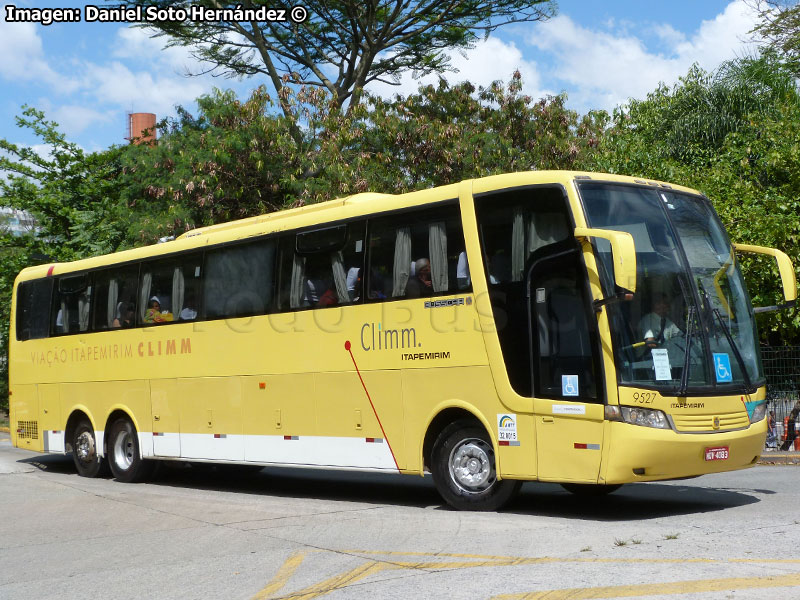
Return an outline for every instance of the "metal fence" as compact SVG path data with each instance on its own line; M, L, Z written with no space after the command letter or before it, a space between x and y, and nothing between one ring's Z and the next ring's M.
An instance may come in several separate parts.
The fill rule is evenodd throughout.
M800 398L800 346L767 346L761 348L762 359L767 382L767 388L768 414L774 410L775 428L775 435L770 434L767 440L767 448L779 448L785 439L788 419L793 408ZM800 426L795 429L800 432Z

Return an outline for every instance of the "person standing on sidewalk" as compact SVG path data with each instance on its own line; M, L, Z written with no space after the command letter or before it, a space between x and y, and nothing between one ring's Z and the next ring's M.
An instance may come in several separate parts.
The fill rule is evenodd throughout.
M800 414L800 400L794 405L794 406L788 417L786 438L780 448L783 451L789 450L792 446L797 435L796 428L796 423L797 419Z

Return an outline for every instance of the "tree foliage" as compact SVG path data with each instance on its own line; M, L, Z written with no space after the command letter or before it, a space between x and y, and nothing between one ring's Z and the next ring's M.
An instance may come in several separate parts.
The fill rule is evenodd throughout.
M503 25L546 19L555 13L554 0L424 0L412 2L342 0L334 2L312 0L303 4L308 13L306 21L241 21L225 18L205 21L161 21L142 24L148 28L155 28L158 35L167 37L167 46L189 46L196 57L210 65L210 71L230 76L267 76L280 99L289 74L293 83L325 88L339 108L347 102L352 106L358 105L365 86L374 81L395 83L402 72L411 71L418 75L445 70L449 67L447 50L468 48L482 35L487 35ZM273 5L263 1L221 2L217 0L184 1L162 0L133 0L130 5L183 8L193 5L211 9L254 8ZM281 102L285 117L292 114L287 104Z
M0 139L0 173L0 205L29 211L37 220L36 235L14 236L4 232L0 238L0 406L7 401L7 336L14 278L22 268L41 261L66 261L116 250L124 242L124 232L120 225L125 219L125 209L119 202L118 184L116 180L118 149L97 153L86 153L74 143L68 141L54 122L47 120L42 112L30 107L23 107L22 115L16 119L19 126L31 130L42 143L36 147L25 147Z
M486 175L518 170L571 167L598 142L608 116L601 112L582 117L565 107L564 95L536 100L522 93L522 82L517 72L507 86L498 82L484 89L468 83L452 86L443 80L438 85L422 87L418 93L386 100L368 96L363 104L344 114L325 90L306 86L285 93L294 117L277 116L263 86L241 103L229 92L216 92L199 99L196 117L183 109L177 119L164 122L158 146L129 146L122 154L121 192L128 208L137 215L127 236L138 243L178 234L190 228L367 191L399 193ZM292 139L291 126L302 122L300 146Z
M795 76L800 77L800 5L794 0L751 0L750 4L757 9L760 21L753 31L760 37L767 46L781 55Z

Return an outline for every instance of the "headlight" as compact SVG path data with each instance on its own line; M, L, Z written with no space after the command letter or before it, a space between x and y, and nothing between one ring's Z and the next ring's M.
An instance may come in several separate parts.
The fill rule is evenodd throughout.
M755 423L764 419L766 415L767 405L766 400L756 405L753 412L752 416L750 418L750 423Z
M671 429L669 422L663 411L636 407L632 407L620 406L623 421L631 424L648 427L663 429Z

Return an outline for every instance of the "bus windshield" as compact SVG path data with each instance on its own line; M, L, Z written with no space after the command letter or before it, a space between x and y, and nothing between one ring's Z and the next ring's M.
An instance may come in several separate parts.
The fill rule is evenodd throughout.
M753 310L730 243L718 218L706 198L666 189L633 185L586 182L578 186L590 227L624 231L633 235L637 256L637 290L633 300L609 305L608 313L614 341L619 383L654 388L677 395L692 393L727 393L751 390L763 382ZM607 295L613 293L610 244L606 240L596 239L602 281Z

